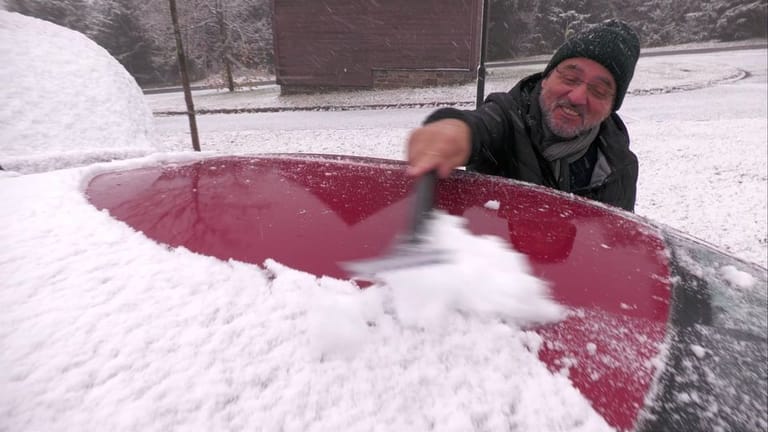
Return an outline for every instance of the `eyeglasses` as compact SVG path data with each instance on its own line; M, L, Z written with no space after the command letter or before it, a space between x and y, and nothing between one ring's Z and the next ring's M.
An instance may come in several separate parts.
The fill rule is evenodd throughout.
M586 83L588 94L595 99L604 102L612 99L615 93L611 87L601 82L590 82ZM577 71L568 70L564 70L561 68L555 68L561 83L567 87L574 89L580 86L584 81Z

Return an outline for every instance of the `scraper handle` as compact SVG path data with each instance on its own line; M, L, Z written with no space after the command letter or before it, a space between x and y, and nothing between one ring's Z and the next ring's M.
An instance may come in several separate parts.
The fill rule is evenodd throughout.
M416 180L414 188L414 199L412 219L409 228L409 238L411 242L419 242L424 234L426 223L430 216L434 205L436 184L437 182L437 171L433 170L424 174Z

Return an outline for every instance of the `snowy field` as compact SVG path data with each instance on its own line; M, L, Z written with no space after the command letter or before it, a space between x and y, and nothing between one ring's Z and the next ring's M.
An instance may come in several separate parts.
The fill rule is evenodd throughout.
M568 366L553 374L536 356L543 339L529 325L561 319L566 311L547 297L546 286L529 274L526 257L497 242L493 246L455 229L444 236L457 250L481 263L491 261L505 283L476 287L439 270L360 290L350 282L304 273L269 260L260 265L217 259L157 243L90 205L82 191L91 178L101 172L159 164L182 163L211 155L274 152L321 152L401 158L404 138L430 110L423 108L200 116L204 155L190 153L184 117L152 117L145 101L156 111L180 109L180 94L144 98L113 59L82 36L56 26L0 11L0 59L0 79L0 166L0 295L0 431L169 431L227 430L292 431L607 431L612 429L568 379ZM766 265L766 53L763 49L714 54L641 59L635 84L622 109L641 162L638 213L713 242L746 259ZM419 91L373 92L282 98L270 88L230 95L210 92L198 96L199 107L361 105L410 99L413 105L471 100L471 86ZM506 88L522 70L501 70L489 87ZM56 85L48 89L27 76L44 76ZM602 349L600 334L584 348ZM451 289L429 290L430 283Z
M766 71L768 62L768 52L764 49L640 58L628 95L620 112L630 131L631 147L639 157L640 172L636 213L701 238L737 256L764 266L768 265L768 138L766 130L768 122ZM205 110L310 107L362 107L368 105L394 105L390 109L334 111L295 111L230 115L213 114L198 116L202 149L225 153L291 152L348 154L400 159L404 157L403 146L410 129L418 125L433 108L397 108L398 104L410 106L453 103L460 107L471 107L475 90L472 85L429 89L368 92L352 92L302 96L280 96L275 86L233 93L210 91L200 92L195 100L196 108ZM156 140L161 147L174 150L190 149L187 118L183 116L156 116ZM506 91L522 76L542 69L544 64L492 69L487 91ZM146 96L154 112L184 111L183 95L178 93Z

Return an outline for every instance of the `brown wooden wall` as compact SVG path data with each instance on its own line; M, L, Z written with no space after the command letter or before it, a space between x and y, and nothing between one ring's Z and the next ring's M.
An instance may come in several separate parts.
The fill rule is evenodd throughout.
M447 69L475 70L479 62L480 27L482 0L273 0L273 25L277 84L293 86L341 87L372 87L372 69Z

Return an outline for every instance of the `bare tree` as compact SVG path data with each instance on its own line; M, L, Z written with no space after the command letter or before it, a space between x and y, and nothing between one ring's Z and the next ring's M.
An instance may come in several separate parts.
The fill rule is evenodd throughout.
M186 51L190 75L194 79L206 77L210 78L220 74L224 79L219 81L233 90L236 84L234 76L237 70L241 73L258 70L266 72L272 70L272 44L270 4L268 0L177 0L177 11L183 40ZM156 2L147 2L143 6L145 18L157 46L164 48L165 57L161 61L168 61L168 52L172 52L172 30L167 20L158 19Z
M231 62L229 55L229 49L230 41L228 35L224 8L222 0L216 0L215 9L221 44L221 56L225 71L225 79L230 92L234 92L234 81L232 73Z
M200 151L199 141L194 108L187 69L186 58L184 52L176 5L176 0L169 0L171 20L174 32L176 44L176 49L181 77L184 90L185 100L187 108L187 113L189 121L193 147L194 151Z

